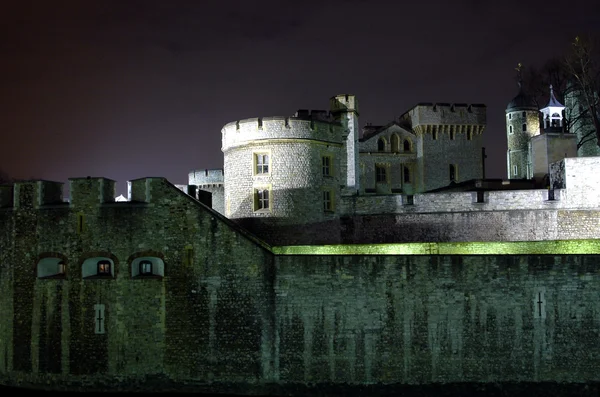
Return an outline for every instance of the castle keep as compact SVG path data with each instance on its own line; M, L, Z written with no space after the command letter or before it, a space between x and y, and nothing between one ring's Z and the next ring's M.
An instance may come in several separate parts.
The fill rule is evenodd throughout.
M187 385L199 388L259 390L270 383L282 388L321 383L334 385L523 382L583 382L600 380L600 348L595 341L600 330L599 275L600 197L594 193L600 183L600 157L558 156L559 150L545 150L571 142L567 132L551 132L553 113L541 129L526 101L515 101L507 108L508 170L540 175L549 185L539 188L529 180L486 180L483 175L482 144L486 114L485 105L421 103L383 126L367 125L359 135L359 106L353 95L331 97L329 111L300 110L290 117L262 117L231 122L222 128L224 170L199 170L189 173L189 185L175 186L163 178L145 178L129 181L127 202L115 202L115 181L91 177L69 179L70 197L65 200L61 182L27 181L0 187L0 383L58 389L176 390ZM515 135L530 134L523 142Z

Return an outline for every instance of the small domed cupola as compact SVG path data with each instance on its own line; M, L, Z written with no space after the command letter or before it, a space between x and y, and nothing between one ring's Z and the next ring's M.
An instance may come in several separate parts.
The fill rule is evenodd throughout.
M533 110L537 111L538 109L533 99L529 96L525 94L523 90L521 81L518 82L519 87L519 91L518 93L507 106L506 113L518 111Z
M552 85L550 85L550 96L548 104L544 108L540 110L543 116L543 127L545 131L562 131L563 127L563 111L565 107L557 100L554 94Z
M517 73L517 82L519 89L518 94L508 104L506 110L507 114L512 112L521 111L526 111L528 110L537 111L538 109L535 102L531 96L526 95L523 89L521 70L523 64L519 63L516 69Z

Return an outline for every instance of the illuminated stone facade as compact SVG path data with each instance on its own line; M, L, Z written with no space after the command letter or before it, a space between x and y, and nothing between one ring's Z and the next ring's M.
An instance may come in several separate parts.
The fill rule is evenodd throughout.
M357 122L356 101L339 96L342 113L300 112L294 117L253 119L228 124L223 129L225 169L193 172L189 178L201 191L173 185L161 177L130 181L127 202L115 202L115 182L102 178L71 178L69 200L63 200L61 182L31 181L0 187L0 383L63 390L207 391L282 395L315 384L362 389L365 385L532 382L600 382L600 349L595 341L600 329L600 308L597 297L600 286L600 195L592 194L600 183L600 157L570 158L551 164L549 182L553 189L458 191L426 193L396 182L393 172L387 190L370 192L372 181L363 175L360 164L414 164L415 175L431 166L418 155L447 140L457 142L452 151L466 151L463 164L477 164L485 108L454 106L439 113L459 120L427 119L434 105L420 104L406 117L378 129L349 149L347 124ZM271 185L273 206L257 212L254 190ZM329 188L333 194L331 211L324 211L322 193ZM436 183L449 184L441 170ZM440 161L440 169L447 169L448 157ZM211 198L204 193L209 188L218 193ZM228 219L208 203L231 215ZM358 173L346 172L354 163ZM425 140L437 130L437 139Z

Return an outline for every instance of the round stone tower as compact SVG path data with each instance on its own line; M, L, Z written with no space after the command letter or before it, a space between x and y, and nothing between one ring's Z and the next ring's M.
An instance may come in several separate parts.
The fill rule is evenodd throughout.
M256 230L257 224L282 225L300 225L330 220L338 217L336 213L340 194L340 185L344 183L341 174L341 162L346 155L344 144L344 127L325 111L305 111L298 111L294 117L270 117L242 120L226 124L222 130L222 150L224 154L225 206L225 215L231 219L250 219L250 223Z
M539 115L539 111L532 98L524 93L521 82L519 80L519 92L508 105L506 109L506 128L508 149L507 152L507 167L508 179L528 179L532 178L532 171L530 155L530 142L532 137L540 134Z

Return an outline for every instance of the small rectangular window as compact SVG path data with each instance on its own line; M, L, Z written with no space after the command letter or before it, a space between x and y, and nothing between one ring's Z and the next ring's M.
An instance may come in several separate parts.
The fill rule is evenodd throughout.
M484 203L484 191L477 191L476 194L476 202L479 203Z
M329 212L333 211L333 200L332 196L333 196L331 191L327 190L323 191L323 208L325 212Z
M322 159L322 172L323 176L331 176L331 157L329 156L323 156Z
M255 209L256 211L263 210L268 210L270 207L270 203L269 190L267 189L256 189L255 192Z
M412 195L407 195L403 197L405 198L404 199L403 204L406 205L414 205L414 196Z
M522 131L525 132L527 131L527 125L528 124L524 123L522 125Z
M408 166L404 166L403 169L403 182L406 183L410 183L411 181L411 179L410 170Z
M518 166L515 164L513 167L513 176L517 176L518 174Z
M256 174L268 174L269 172L269 155L264 153L259 153L255 154L255 162L256 166L255 171Z
M524 110L522 113L522 117L525 118L526 118L526 113Z
M510 112L508 115L509 120L513 119L512 118L512 114Z
M387 183L387 176L386 167L382 165L376 165L376 182L379 183Z
M511 126L513 125L509 126L509 134L513 134L513 126Z
M107 275L111 274L111 264L109 261L103 260L104 261L99 261L97 264L97 273L100 275Z
M148 261L149 260L145 260L140 262L140 266L139 273L143 275L148 275L152 274L152 262Z

